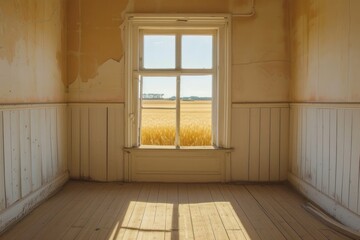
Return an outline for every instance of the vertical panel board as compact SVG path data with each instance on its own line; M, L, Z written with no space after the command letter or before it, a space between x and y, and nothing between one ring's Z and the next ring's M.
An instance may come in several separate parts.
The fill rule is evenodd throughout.
M64 141L64 137L63 130L64 132L66 128L63 128L63 110L64 110L63 106L61 106L56 109L56 119L57 143L57 147L56 145L57 151L57 157L58 163L57 167L58 171L57 174L59 174L63 173L63 161L65 158L64 159L65 150L63 147Z
M298 114L297 108L291 107L290 110L290 142L291 146L290 150L291 152L290 156L291 160L290 164L291 164L290 172L296 176L298 176L298 169L297 160L298 162L297 155L297 150L298 138L297 134L298 130L297 126L298 122Z
M280 127L281 125L280 132L280 180L283 180L282 181L287 179L288 168L289 154L289 109L287 108L282 108L281 110L281 114Z
M330 156L329 171L329 194L331 198L335 199L336 185L336 180L337 154L337 140L338 136L337 129L337 110L335 109L331 109L330 112L330 140L329 138L330 149L329 158Z
M352 146L351 155L350 182L349 205L350 210L354 211L352 212L357 212L358 208L359 194L359 190L360 168L359 164L360 156L360 110L354 110L353 112L353 116L352 123L353 121L352 132Z
M4 159L4 142L3 123L3 113L4 112L0 111L0 211L6 207L5 194L5 178Z
M8 206L15 202L21 198L21 182L20 149L20 130L19 115L19 111L15 110L14 111L10 111L10 121L11 121L10 125L11 153L11 178L7 180L12 182L10 185L13 187L8 191L12 191L12 198L7 201L8 205Z
M30 113L31 131L31 158L32 180L32 190L36 190L36 189L40 188L41 184L42 176L42 161L41 148L40 127L41 129L40 120L40 109L32 109Z
M47 152L46 133L46 109L39 109L39 127L40 135L41 155L41 163L42 177L41 182L42 184L46 183L49 177L48 174L47 167L48 169Z
M57 139L58 141L57 124L58 126L57 119L57 108L54 107L54 108L49 109L50 117L49 121L50 125L50 134L51 154L51 162L52 170L51 168L52 173L52 177L57 176L60 172L60 170L58 161L58 146Z
M58 108L57 109L57 115L56 113L57 119L57 154L58 164L57 169L58 167L58 173L60 174L66 171L67 167L67 136L66 138L67 132L67 126L66 124L67 120L66 115L67 117L66 110L67 112L66 107L62 106Z
M302 168L302 155L303 151L302 149L304 136L302 135L303 131L302 130L303 118L302 109L300 108L296 108L296 112L297 118L296 118L298 122L297 126L295 126L297 130L296 134L297 136L297 145L296 149L297 149L296 153L297 167L297 175L298 177L302 177L303 176L302 173L303 169Z
M259 180L262 181L269 181L270 161L270 112L270 108L261 108L260 113L260 152L259 173Z
M89 113L89 108L87 107L82 107L80 110L80 167L81 171L80 174L81 178L85 178L85 179L89 178L89 116L88 111Z
M280 176L280 117L280 113L281 109L279 108L272 108L271 111L271 130L270 134L271 138L270 145L270 181L278 181Z
M308 179L311 182L312 186L316 187L316 183L317 165L317 112L315 108L311 108L310 110L309 108L310 117L308 118L310 122L309 121L310 148L310 153L308 161L310 162L310 175Z
M107 107L93 107L89 109L89 123L90 131L89 129L90 143L90 178L94 180L103 181L107 181Z
M249 180L252 181L258 181L259 179L259 165L260 137L260 109L258 108L254 108L250 110L250 143L249 164Z
M293 124L294 120L293 111L290 107L289 110L289 155L288 170L291 174L293 171L293 165L294 157L293 152L294 146L293 142L294 142L293 136L294 138Z
M10 111L3 111L3 124L4 144L4 159L5 183L6 203L6 207L10 206L13 201L13 193L12 188L13 190L12 183L13 185L12 178L12 159L11 138L11 116Z
M323 162L322 169L321 191L325 194L328 195L329 191L329 187L330 161L330 113L329 109L324 109L323 112L323 131L322 140L323 138L322 145L323 154L322 157L322 164Z
M32 186L31 179L31 150L30 127L30 110L21 110L20 113L20 146L21 172L21 196L23 197L30 193L31 191Z
M47 177L45 180L45 182L50 182L53 177L53 167L51 143L51 110L50 108L46 108L45 111L45 139L42 140L45 140L46 158L47 163L46 166Z
M341 201L344 206L348 208L349 204L349 200L350 180L350 170L352 146L352 110L350 109L346 109L345 112L345 127L344 148L344 160L343 171L342 192L342 201Z
M250 119L250 109L246 108L234 108L232 114L232 130L233 128L232 135L232 142L234 150L231 154L231 171L232 181L245 181L249 180L249 153Z
M294 137L294 110L293 108L289 108L289 146L289 172L295 174L293 170L295 169L294 164L296 161L296 159L294 153L295 148L294 144L296 141L296 139Z
M308 148L307 144L308 136L307 138L308 133L307 126L307 111L305 108L301 107L301 117L302 115L301 122L301 159L301 177L302 179L306 179L306 173L307 167L306 169L307 157L307 148Z
M317 140L316 147L317 145L316 162L317 166L316 167L316 188L321 191L322 187L323 164L323 109L318 109L316 110L317 118Z
M304 109L304 111L306 114L306 122L305 129L306 133L306 137L305 160L305 173L304 180L308 182L309 183L311 183L311 150L312 138L314 134L310 131L314 130L312 128L313 121L312 123L312 109Z
M69 153L68 144L68 137L67 135L70 130L70 126L71 126L68 120L68 113L69 113L67 105L62 108L62 115L61 120L62 118L62 124L58 126L61 128L60 135L62 139L61 144L62 142L62 152L61 150L62 158L62 164L61 162L63 172L69 171L68 170L68 151Z
M70 176L73 178L79 178L80 176L80 108L76 106L73 106L71 112L71 153L70 172Z
M71 178L72 174L72 130L73 126L72 119L72 106L69 106L67 109L67 168Z
M345 125L345 113L343 109L339 109L337 112L337 143L336 174L335 199L336 201L341 202L342 190L343 169L344 157L344 145Z
M50 180L52 176L52 171L51 150L51 133L50 118L50 114L49 110L46 108L40 110L40 128L41 142L42 148L41 146L42 156L42 177L43 175L42 183L48 183Z
M124 172L123 165L123 152L122 150L124 146L124 109L123 105L119 106L110 106L108 109L108 181L122 181L124 176L123 175L123 170Z

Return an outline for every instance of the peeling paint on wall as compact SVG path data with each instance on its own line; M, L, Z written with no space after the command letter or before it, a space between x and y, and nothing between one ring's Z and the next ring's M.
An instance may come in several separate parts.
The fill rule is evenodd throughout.
M213 0L109 0L102 1L97 0L67 0L68 23L67 28L68 32L67 45L68 50L67 63L67 75L69 87L69 93L68 98L70 102L94 102L98 101L123 102L125 94L124 89L124 72L119 73L118 69L123 68L123 60L124 48L122 40L123 36L121 25L124 19L124 14L128 12L135 13L248 13L251 9L252 0L227 0L223 1ZM233 102L250 101L288 101L289 65L289 53L288 38L289 34L288 9L288 0L256 0L256 15L249 18L233 18L233 31L232 35L233 55L233 73L237 73L237 69L244 69L241 76L242 83L234 82L235 86L243 86L247 88L234 88L232 96ZM116 90L104 89L94 82L103 81L108 85L119 86ZM254 71L259 64L270 71ZM109 65L108 60L112 61L113 70L109 66L102 68L105 63ZM110 76L110 72L117 72L111 77L104 78L104 75ZM238 76L234 76L232 81L240 81ZM108 71L100 74L100 69ZM265 90L261 84L268 87ZM255 99L249 96L258 96ZM111 85L109 81L114 81Z
M120 27L123 21L122 14L128 5L128 1L123 1L107 0L103 1L93 0L72 0L68 2L68 73L68 85L73 84L78 78L85 83L97 76L99 67L110 59L118 62L122 59L124 52Z
M69 86L69 95L71 95L71 100L75 102L89 102L89 96L97 102L111 102L115 99L120 102L124 102L124 59L122 58L119 62L111 59L107 61L99 67L97 69L97 75L93 78L87 82L83 82L78 77L77 80Z

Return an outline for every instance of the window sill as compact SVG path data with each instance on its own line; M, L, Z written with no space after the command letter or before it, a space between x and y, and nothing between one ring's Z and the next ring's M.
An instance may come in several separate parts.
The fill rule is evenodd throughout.
M130 152L137 151L166 151L168 150L182 152L201 151L217 151L230 152L234 149L230 148L226 148L210 146L202 146L190 147L192 146L186 147L182 147L178 148L174 146L160 146L142 145L144 146L134 147L126 147L125 146L124 151Z

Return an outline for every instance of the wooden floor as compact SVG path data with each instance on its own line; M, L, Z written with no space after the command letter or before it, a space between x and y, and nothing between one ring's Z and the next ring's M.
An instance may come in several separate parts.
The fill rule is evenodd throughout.
M220 184L145 184L135 183L131 184L101 183L69 182L59 193L44 203L23 220L13 227L0 238L5 240L18 239L108 239L256 239L317 239L348 239L324 225L303 209L301 205L306 201L286 185L242 185Z

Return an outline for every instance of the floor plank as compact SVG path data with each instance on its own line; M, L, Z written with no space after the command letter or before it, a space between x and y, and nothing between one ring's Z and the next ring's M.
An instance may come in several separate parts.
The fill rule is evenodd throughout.
M179 207L178 205L179 210L178 214L178 218L179 226L178 224L179 232L179 239L195 239L194 235L193 226L190 209L188 193L188 190L185 184L181 184L178 189L179 201ZM177 216L173 216L173 218L175 217Z
M229 202L224 198L219 189L216 185L211 184L210 186L209 184L209 190L211 194L212 201L214 202L215 206L227 232L229 239L245 239L250 240L251 238L250 237L245 230L244 226L238 218L233 209L233 208Z
M197 196L197 190L195 186L196 185L187 185L188 189L190 212L193 226L193 230L195 239L209 239L207 240L215 239L214 233L212 228L211 225L209 217L203 214L201 209L202 207L200 203L200 201Z
M273 198L271 193L266 186L258 186L256 185L254 186L247 187L250 192L254 193L254 195L257 200L262 206L266 212L269 212L269 215L274 217L278 219L281 223L279 224L286 224L285 228L290 227L289 231L294 230L298 236L292 234L294 239L315 240L303 226L291 215ZM282 218L284 222L280 219ZM253 192L256 191L256 193Z
M39 207L20 222L11 228L10 231L6 232L2 237L4 239L14 240L19 239L31 239L40 231L69 205L72 205L73 200L78 198L88 189L89 185L79 182L74 182L70 185L68 184L60 193L52 197L45 202Z
M267 216L253 197L247 190L245 186L231 186L232 193L248 217L255 229L259 234L262 239L276 239L280 240L286 239L284 235L272 221Z
M335 240L348 238L323 224L303 209L301 206L306 200L287 185L268 185L264 184L254 185L219 184L175 184L153 183L94 183L69 181L61 191L41 205L25 218L2 235L0 239L78 239L108 240L123 239L249 239L328 239Z
M280 186L282 187L276 186L268 186L268 192L272 191L272 195L286 211L299 221L300 224L316 239L339 239L336 235L334 238L329 237L324 234L323 230L328 230L333 231L327 227L302 208L302 204L304 204L305 200L302 196L299 195L295 192L288 186ZM344 236L341 236L342 239L350 239Z
M272 222L282 233L286 239L302 240L300 239L302 239L286 220L278 212L270 198L271 198L271 196L262 194L262 189L258 186L253 185L255 186L247 186L246 189L252 196L257 202L260 207L262 208L262 210Z

